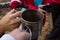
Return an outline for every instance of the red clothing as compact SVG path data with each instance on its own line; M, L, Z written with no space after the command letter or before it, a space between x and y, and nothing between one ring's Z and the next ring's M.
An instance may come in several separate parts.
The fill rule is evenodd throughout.
M19 2L15 0L12 1L12 0L11 1L13 2L10 2L10 8L12 9L17 6L21 4L25 4L24 3L30 8L28 9L33 9L37 10L38 8L39 7L34 5L34 1L33 0L29 0L29 3L28 0L23 1L25 0L18 0L22 2Z
M58 4L60 4L60 0L54 0L52 1Z
M44 4L51 4L53 0L44 0L43 3Z
M10 2L10 8L13 9L18 5L21 4L19 2L15 1L14 2Z
M28 5L34 5L34 0L24 0L26 1L22 0L21 0L23 4L24 3Z
M20 0L16 1L18 0L12 0L14 1L11 0L10 4L10 8L13 9L14 8L22 3L23 4L24 3L28 5L29 9L34 9L35 10L36 9L37 11L38 8L39 7L34 5L34 0ZM46 15L44 15L43 25L44 24L45 24L46 19ZM20 1L20 2L19 3L19 1Z
M60 0L44 0L43 3L44 4L52 4L54 2L58 4L60 4Z

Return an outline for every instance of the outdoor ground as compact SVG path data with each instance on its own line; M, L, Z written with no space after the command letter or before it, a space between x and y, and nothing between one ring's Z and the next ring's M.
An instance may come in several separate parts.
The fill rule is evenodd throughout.
M43 28L42 26L42 31L40 36L39 36L38 40L45 40L46 37L50 32L52 28L52 18L51 13L47 13L46 16L46 22L44 26ZM9 11L11 10L8 8L2 8L4 9L0 9L0 19ZM8 1L10 0L0 0L0 2Z

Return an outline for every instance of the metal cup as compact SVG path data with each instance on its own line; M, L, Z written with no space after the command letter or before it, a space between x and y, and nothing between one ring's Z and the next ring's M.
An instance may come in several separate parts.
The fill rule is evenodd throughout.
M21 16L22 18L22 26L26 31L27 28L25 27L29 27L29 28L32 32L32 40L37 40L37 39L41 32L42 26L42 24L44 16L42 12L40 13L39 11L35 10L27 10L23 12ZM27 29L27 31L28 31L28 30Z

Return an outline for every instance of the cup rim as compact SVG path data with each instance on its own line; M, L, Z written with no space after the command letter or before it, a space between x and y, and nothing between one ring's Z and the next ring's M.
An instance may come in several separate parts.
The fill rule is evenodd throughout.
M21 15L21 19L25 21L25 22L34 23L41 22L42 19L43 21L44 16L45 15L41 12L40 11L41 17L40 16L41 19L35 22L28 21L23 19L22 17L22 13Z

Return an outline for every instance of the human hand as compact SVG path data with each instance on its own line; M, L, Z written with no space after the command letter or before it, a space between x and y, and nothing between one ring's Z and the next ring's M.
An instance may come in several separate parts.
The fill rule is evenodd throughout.
M29 33L26 32L18 29L16 29L9 33L9 35L10 35L17 40L29 40L29 36L30 38Z
M22 15L21 14L21 12L19 10L17 13L14 9L12 10L5 15L0 21L0 26L3 27L4 32L5 31L9 31L13 30L13 29L18 27L20 25L21 21L19 17L18 16ZM17 16L19 18L16 18Z
M45 14L48 12L40 8L37 10Z

